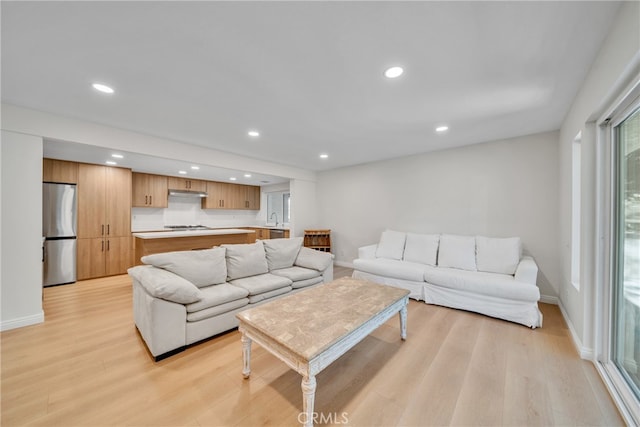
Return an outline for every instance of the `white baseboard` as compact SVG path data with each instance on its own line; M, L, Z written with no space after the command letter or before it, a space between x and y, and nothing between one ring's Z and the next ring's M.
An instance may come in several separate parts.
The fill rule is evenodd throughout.
M350 268L354 268L353 264L349 262L343 261L334 261L334 265L342 267Z
M0 325L0 331L4 331L37 324L44 322L44 313L42 310L40 313L29 316L13 319L2 321Z
M587 360L594 361L594 349L584 346L580 338L577 334L573 325L561 301L560 300L558 305L560 309L562 315L568 327L573 343L581 358Z
M540 300L540 302L548 304L557 305L559 305L559 301L558 297L554 296L545 295L541 295Z

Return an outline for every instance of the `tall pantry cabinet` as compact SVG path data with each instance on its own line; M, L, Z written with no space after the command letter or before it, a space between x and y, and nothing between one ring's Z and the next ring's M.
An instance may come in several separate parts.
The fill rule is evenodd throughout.
M131 265L132 258L131 219L132 178L131 170L127 169L88 164L78 164L78 216L77 275L79 280L118 274L124 274Z

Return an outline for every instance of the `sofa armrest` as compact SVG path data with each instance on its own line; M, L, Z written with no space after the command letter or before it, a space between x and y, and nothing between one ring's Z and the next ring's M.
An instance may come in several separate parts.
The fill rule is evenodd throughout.
M297 257L294 263L294 265L319 271L323 271L327 269L329 265L333 263L333 256L331 253L319 251L305 247L301 247Z
M515 280L521 282L527 283L535 285L537 277L538 267L533 258L529 256L524 256L520 261L517 267L515 274Z
M203 298L202 292L194 284L180 276L163 269L151 266L138 266L128 269L128 273L134 281L134 284L139 284L150 295L154 297L181 304L187 304L199 301Z
M135 324L153 357L157 360L161 359L163 355L178 350L186 345L186 308L184 304L173 302L155 297L148 293L140 281L133 276L133 315Z
M373 244L371 245L365 246L358 248L358 257L362 259L371 259L375 258L376 251L378 246L377 244Z

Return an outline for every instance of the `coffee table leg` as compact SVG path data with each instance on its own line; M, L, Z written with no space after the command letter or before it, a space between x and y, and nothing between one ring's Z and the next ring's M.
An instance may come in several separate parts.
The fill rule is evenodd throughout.
M406 340L407 332L406 333L407 313L407 305L404 305L400 311L399 314L400 322L401 338L402 340Z
M311 376L307 377L305 376L302 381L303 403L303 411L305 415L304 422L304 427L313 427L313 415L315 395L316 385L316 381L315 376Z
M243 369L242 373L244 378L249 378L251 371L250 367L251 351L251 346L252 340L243 333L241 339L243 350Z

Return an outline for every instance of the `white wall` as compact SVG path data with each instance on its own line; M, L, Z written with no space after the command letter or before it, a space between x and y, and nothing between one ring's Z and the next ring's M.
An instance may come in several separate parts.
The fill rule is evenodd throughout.
M318 173L318 207L323 227L332 229L333 251L338 262L349 263L357 256L357 247L377 242L384 228L405 231L431 233L446 233L503 237L518 236L522 238L524 249L533 255L540 267L538 282L542 295L556 297L559 277L557 242L558 164L558 133L552 132L506 140L477 144L470 146Z
M560 300L574 338L583 357L590 357L593 350L595 327L593 322L596 302L594 298L595 280L595 268L598 262L594 248L597 241L596 230L596 174L597 170L596 149L596 128L593 122L599 117L619 93L640 71L640 2L624 2L610 32L599 52L561 127L559 140L560 146L559 239L561 271L560 286ZM581 233L581 279L580 290L576 290L571 283L571 255L570 250L571 226L571 144L576 134L582 130L582 167L581 194L582 198Z
M2 130L0 141L1 163L1 224L0 233L1 237L0 280L1 318L0 329L4 330L44 322L42 303L42 180L42 162L43 144L41 138L9 132Z
M2 103L2 129L66 141L102 147L160 157L231 169L249 170L255 173L315 181L315 172L298 168L251 158L182 142L152 136L76 119Z
M328 228L318 223L318 217L317 202L318 204L316 182L300 179L295 179L290 181L291 203L291 212L290 235L300 237L304 235L304 229Z

